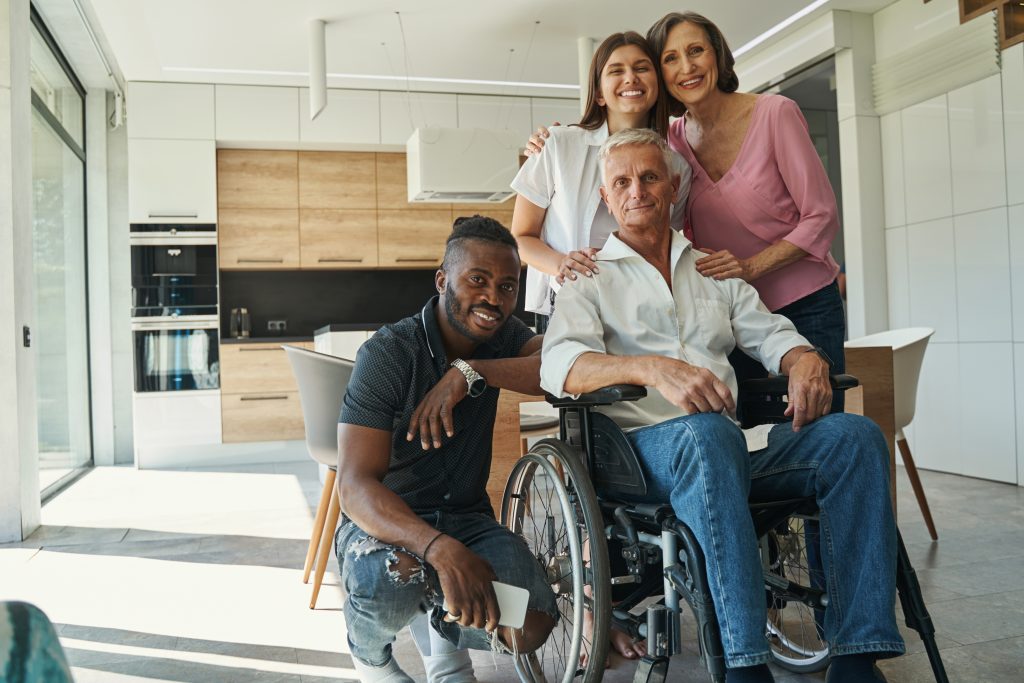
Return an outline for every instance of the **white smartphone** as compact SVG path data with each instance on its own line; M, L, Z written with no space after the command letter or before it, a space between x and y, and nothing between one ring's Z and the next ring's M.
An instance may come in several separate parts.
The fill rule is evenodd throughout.
M492 581L500 613L499 625L514 628L522 628L524 623L529 599L529 590L496 581ZM448 605L446 599L443 604L443 609L448 610Z

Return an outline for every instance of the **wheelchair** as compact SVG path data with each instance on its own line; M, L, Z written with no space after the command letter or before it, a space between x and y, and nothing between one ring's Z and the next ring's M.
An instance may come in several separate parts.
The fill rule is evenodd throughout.
M507 482L501 508L501 523L523 538L545 569L559 606L560 620L541 650L516 658L516 671L524 682L591 683L602 680L612 627L647 642L648 654L639 661L633 683L659 683L666 680L670 657L692 650L693 642L712 682L724 683L726 670L723 648L701 549L690 529L675 517L670 505L624 502L644 495L647 489L642 470L623 432L610 418L592 409L619 401L635 401L647 395L644 387L617 385L569 399L547 399L560 413L560 439L543 439L515 464ZM821 671L829 665L829 649L823 633L823 615L828 599L817 542L817 509L813 498L750 505L761 553L768 618L766 628L772 658L781 668L802 673ZM920 633L937 683L948 683L929 615L899 532L896 585L907 626ZM784 376L746 381L741 390L745 426L767 422L783 422L788 381ZM833 391L844 391L858 384L849 374L832 376ZM691 622L684 619L683 604L693 616Z

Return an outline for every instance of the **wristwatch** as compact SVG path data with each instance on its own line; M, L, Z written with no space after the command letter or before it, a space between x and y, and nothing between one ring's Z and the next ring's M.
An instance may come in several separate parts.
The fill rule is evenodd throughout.
M467 392L469 396L474 398L482 395L488 386L484 377L473 369L465 360L456 358L450 365L461 372L466 379L468 387Z
M819 346L814 346L807 349L803 353L815 352L828 364L830 371L834 366L833 361L825 351Z

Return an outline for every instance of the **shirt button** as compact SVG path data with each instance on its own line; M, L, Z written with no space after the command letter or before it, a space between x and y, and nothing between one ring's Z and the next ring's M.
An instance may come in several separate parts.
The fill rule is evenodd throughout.
M446 501L450 500L451 496L451 493L449 492L445 494L444 493L443 499Z

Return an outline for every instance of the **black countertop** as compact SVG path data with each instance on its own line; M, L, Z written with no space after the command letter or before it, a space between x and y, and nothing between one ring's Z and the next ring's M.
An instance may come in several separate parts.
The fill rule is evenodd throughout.
M259 337L239 338L221 337L221 344L245 344L268 343L285 343L310 342L314 339L309 336L273 336L271 337Z

